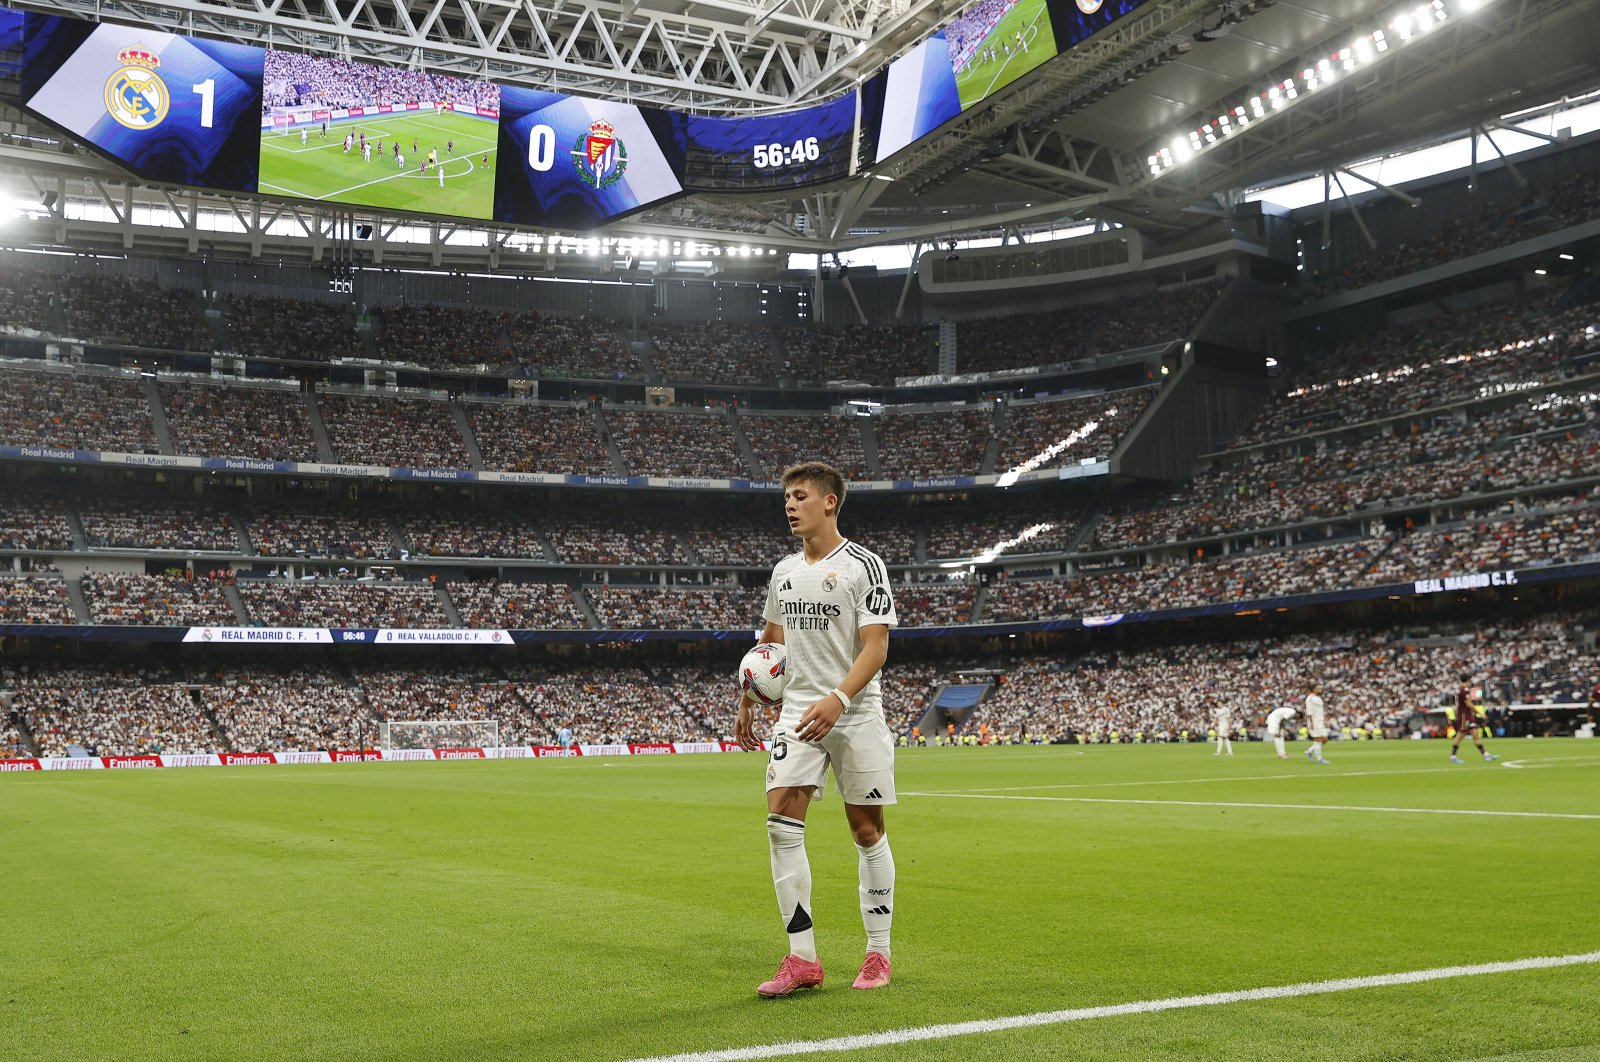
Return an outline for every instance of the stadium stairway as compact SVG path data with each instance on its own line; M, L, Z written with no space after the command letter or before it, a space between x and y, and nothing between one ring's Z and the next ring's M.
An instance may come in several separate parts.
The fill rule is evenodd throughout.
M251 618L236 585L229 583L225 583L222 588L224 597L227 601L237 620L240 624L246 626L251 625Z
M991 695L997 688L993 683L942 683L927 701L928 707L916 725L923 734L942 734L947 723L952 724L958 732L968 720Z
M236 514L230 512L227 517L236 534L239 553L244 556L254 556L258 553L249 537L247 526L243 519Z
M616 474L625 476L630 474L629 468L606 419L603 410L599 405L592 406L592 412L600 437L604 443L613 465L613 470Z
M141 382L150 409L155 437L159 453L166 455L175 455L176 451L156 380L153 375L142 375Z
M480 471L486 470L487 467L463 405L459 397L450 398L451 411L457 429L461 436L473 470Z
M80 515L73 505L63 505L63 511L69 529L72 551L80 553L87 551L88 546L86 533Z
M79 578L70 577L65 580L69 602L72 608L76 621L80 625L93 625L92 613L90 609Z
M463 620L453 600L447 592L446 585L442 582L434 583L434 592L444 613L454 627L461 628L468 626Z
M995 474L1001 436L1004 430L1007 414L1007 407L1003 404L998 404L992 414L992 434L986 445L980 464L979 474Z
M978 624L983 623L983 613L986 603L988 584L980 582L974 595L969 623Z
M574 586L573 591L573 600L579 611L584 615L589 629L598 630L604 628L581 586Z
M188 691L197 708L207 721L213 733L217 749L225 751L252 751L237 749L230 739L228 733L211 708L200 695L200 689L192 688Z
M301 397L307 409L315 444L317 448L319 460L328 463L333 463L337 461L325 424L320 414L320 410L314 391L309 390L302 393Z
M739 419L733 409L725 406L721 411L733 434L743 461L752 479L765 479L769 474L758 458L740 424Z
M1106 514L1106 510L1103 506L1095 509L1080 527L1064 551L1068 554L1076 554L1081 550L1085 543L1090 540L1096 527L1103 519Z
M874 479L883 479L883 473L874 426L874 417L856 417L857 425L860 435L863 454L870 476Z
M39 755L37 742L22 713L15 711L13 705L13 694L8 691L0 694L0 707L4 708L16 730L23 741L25 749L33 756Z
M383 519L392 544L399 556L410 552L410 547L394 513L384 513Z
M642 330L637 334L639 338L630 338L628 345L633 351L639 363L644 375L645 381L652 384L661 383L660 376L653 362L653 341L647 330Z

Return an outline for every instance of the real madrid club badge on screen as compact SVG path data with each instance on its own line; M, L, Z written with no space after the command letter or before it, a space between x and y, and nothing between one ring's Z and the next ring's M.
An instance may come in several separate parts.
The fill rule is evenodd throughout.
M135 44L119 51L117 57L122 66L111 74L105 85L105 99L108 112L112 118L127 128L138 130L152 129L166 118L171 102L170 91L158 72L161 60L159 56L144 46Z

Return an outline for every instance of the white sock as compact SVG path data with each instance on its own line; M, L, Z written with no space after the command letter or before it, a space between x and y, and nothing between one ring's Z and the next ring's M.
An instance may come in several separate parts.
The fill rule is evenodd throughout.
M1286 754L1285 740L1280 733L1274 740L1276 751L1281 756Z
M772 872L781 917L789 934L789 952L809 961L817 961L812 919L810 913L812 879L804 841L805 822L777 815L768 815L768 830Z
M1231 739L1223 739L1222 743L1222 747L1228 755L1232 755L1231 744Z
M890 954L890 934L894 896L895 867L886 834L875 845L868 847L858 846L859 895L863 921L867 934L867 950L879 952L888 958Z

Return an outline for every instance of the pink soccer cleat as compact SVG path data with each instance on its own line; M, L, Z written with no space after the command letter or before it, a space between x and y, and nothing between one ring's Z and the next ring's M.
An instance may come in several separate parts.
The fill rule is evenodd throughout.
M889 959L881 953L869 951L866 956L860 973L851 988L864 990L880 988L889 985L891 978L891 965Z
M807 961L791 953L783 959L774 977L758 986L757 991L761 997L774 998L786 996L801 988L822 986L824 979L824 971L819 961Z

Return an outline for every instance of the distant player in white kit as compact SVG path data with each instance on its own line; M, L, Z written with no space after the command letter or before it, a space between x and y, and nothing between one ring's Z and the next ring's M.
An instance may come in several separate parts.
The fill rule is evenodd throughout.
M1324 764L1329 762L1323 756L1323 746L1329 734L1325 718L1325 703L1320 695L1322 688L1320 682L1312 682L1308 688L1308 694L1305 700L1305 708L1312 745L1306 750L1306 756L1311 763Z
M756 989L768 999L823 984L823 968L817 958L811 914L811 872L803 838L809 802L822 796L830 765L858 851L859 898L868 951L853 988L874 989L890 984L890 932L894 902L895 867L885 831L883 806L895 803L893 739L884 719L879 674L887 658L889 629L898 622L883 560L840 534L836 523L846 488L836 469L817 461L789 467L782 476L785 510L792 533L802 541L802 549L776 563L769 586L761 640L787 645L789 679L766 773L770 857L780 915L788 934L789 951L774 976ZM751 699L740 699L734 734L744 750L758 749Z
M1273 739L1278 759L1288 759L1283 732L1283 728L1299 713L1294 706L1284 706L1275 709L1268 715L1266 725L1268 735Z
M1208 694L1206 698L1209 712L1214 722L1217 735L1217 746L1214 755L1219 756L1225 754L1231 757L1233 753L1231 746L1231 733L1232 723L1230 706L1219 701L1214 695Z
M300 141L302 146L306 146L308 142L308 136L309 130L303 127L300 131Z

